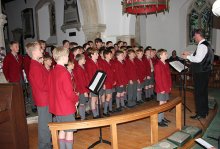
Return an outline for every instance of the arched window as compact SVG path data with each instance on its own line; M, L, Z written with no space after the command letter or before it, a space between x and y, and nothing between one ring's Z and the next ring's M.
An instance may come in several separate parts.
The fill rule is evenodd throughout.
M204 31L205 38L210 42L211 42L212 26L212 19L211 6L207 0L194 0L188 12L189 12L188 17L188 44L195 44L195 42L193 38L193 33L194 29L202 28Z

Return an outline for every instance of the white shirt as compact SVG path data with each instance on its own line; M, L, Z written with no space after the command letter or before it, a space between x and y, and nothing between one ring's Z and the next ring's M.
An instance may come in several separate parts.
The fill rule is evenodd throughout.
M193 54L192 54L188 56L187 57L188 60L195 63L200 63L204 58L208 51L207 45L206 47L204 44L200 44L206 40L204 39L202 40L198 43L196 54L194 57Z

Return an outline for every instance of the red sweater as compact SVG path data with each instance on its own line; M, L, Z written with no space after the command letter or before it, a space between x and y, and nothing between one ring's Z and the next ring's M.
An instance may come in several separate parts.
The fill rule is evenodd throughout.
M21 55L18 55L18 62L15 57L12 53L8 53L4 59L3 64L3 72L7 81L12 82L20 82L21 78L23 78L22 71L22 64L23 60Z
M87 60L85 66L85 68L88 74L88 78L90 82L91 81L93 77L97 70L101 70L100 66L99 65L98 60L96 63L90 58L88 59Z
M74 72L74 78L76 86L76 92L80 92L78 93L83 94L87 92L88 94L89 90L87 88L89 84L88 75L85 69L78 65L79 66L75 67L73 74Z
M32 90L33 98L36 106L48 106L48 87L48 76L49 72L46 69L42 64L34 60L31 60L30 66L29 77L30 82Z
M105 85L106 89L112 89L113 87L114 81L115 83L115 78L114 74L112 61L111 61L108 63L105 59L102 64L103 70L107 75L104 85Z
M72 82L71 80L71 76L67 69L63 66L57 64L54 69L50 72L48 81L49 89L49 110L52 114L62 116L73 114L76 112L76 108L75 105L78 100L78 97L73 90Z
M130 60L131 59L126 59L125 64L126 74L129 82L130 80L134 81L137 81L138 79L137 71L137 67L135 62Z
M115 60L113 65L115 76L116 86L118 86L118 87L122 85L123 85L123 86L128 84L128 80L125 68L125 64L120 62L121 61Z
M134 60L137 68L137 75L140 82L140 83L144 82L145 78L146 78L147 70L145 67L146 64L145 63L143 59L141 59L141 60L137 58Z
M29 72L30 68L31 58L27 55L26 54L23 58L23 65L26 76L28 81L29 81Z
M171 90L172 84L170 70L169 65L167 63L165 64L161 61L159 59L155 65L154 69L155 81L155 91L156 93L160 93L164 91L166 92L164 93L169 93Z
M143 59L145 66L144 65L146 72L146 76L151 76L151 68L149 60L145 57Z

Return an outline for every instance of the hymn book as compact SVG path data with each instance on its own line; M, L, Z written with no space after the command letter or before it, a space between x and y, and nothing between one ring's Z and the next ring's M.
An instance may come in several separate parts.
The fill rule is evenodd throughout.
M183 65L180 61L171 61L173 62L169 62L169 63L173 68L179 72L181 72L186 69L188 69L188 67Z

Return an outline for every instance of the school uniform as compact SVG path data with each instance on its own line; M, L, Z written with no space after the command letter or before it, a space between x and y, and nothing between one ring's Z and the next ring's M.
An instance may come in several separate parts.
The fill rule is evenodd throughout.
M38 145L40 149L49 148L51 148L51 137L50 132L48 127L48 123L52 121L52 115L49 113L48 108L49 103L48 94L48 74L49 74L45 67L40 63L37 61L32 59L30 65L29 77L31 88L32 86L32 93L35 104L37 106L38 114L38 139L39 145Z
M148 101L152 93L153 92L149 90L153 90L148 88L149 86L150 85L151 85L152 79L153 78L147 79L147 77L151 77L152 76L151 73L151 69L150 60L145 57L143 57L143 59L145 66L144 66L146 71L146 75L145 86L145 97Z
M170 70L169 65L166 63L164 63L161 61L159 59L155 65L154 69L155 83L155 91L157 94L157 100L160 101L165 101L169 100L169 94L171 91L172 84ZM162 112L163 113L159 113L158 118L158 122L161 122L164 118L164 113ZM160 93L164 91L166 93L162 94Z
M4 59L3 64L3 72L7 81L10 82L18 82L22 83L23 78L22 71L22 67L23 59L21 55L14 56L12 53L8 53Z
M91 81L97 70L101 70L101 69L100 65L98 61L96 63L90 58L86 61L85 68L88 74L88 78L89 82ZM101 97L104 93L104 91L102 90L100 90L99 94ZM93 93L91 93L92 98L93 97L97 97L97 95Z
M135 62L129 59L128 58L125 62L125 67L128 80L128 89L127 87L128 101L127 106L130 107L134 106L136 105L137 91L137 82L138 78L137 71L137 67ZM130 83L130 81L133 81L133 84Z
M116 92L118 93L122 93L126 91L126 85L128 84L128 80L125 68L125 63L123 62L121 62L117 60L115 60L113 64L113 67L115 76L116 86L115 84L116 88ZM117 107L116 111L121 111L120 107L125 107L125 103L123 102L127 99L126 98L125 96L120 97L116 96L116 107Z
M50 71L49 78L49 111L53 114L57 116L65 116L72 115L76 112L76 108L75 105L78 101L78 97L73 90L73 88L70 74L65 67L58 64L57 64L54 69Z
M147 71L145 67L145 63L143 59L141 59L135 58L134 63L135 61L137 71L137 75L138 79L140 82L139 84L138 82L137 89L137 101L142 101L142 95L141 97L142 91L142 90L145 86L146 75Z
M79 66L75 67L74 71L73 75L74 73L74 78L76 86L76 92L80 93L79 94L79 111L81 118L81 120L84 120L85 118L85 109L86 111L85 105L88 101L88 97L85 97L84 93L88 93L90 91L87 88L89 83L88 76L87 72L86 72L85 68L81 67L83 66L77 65Z

